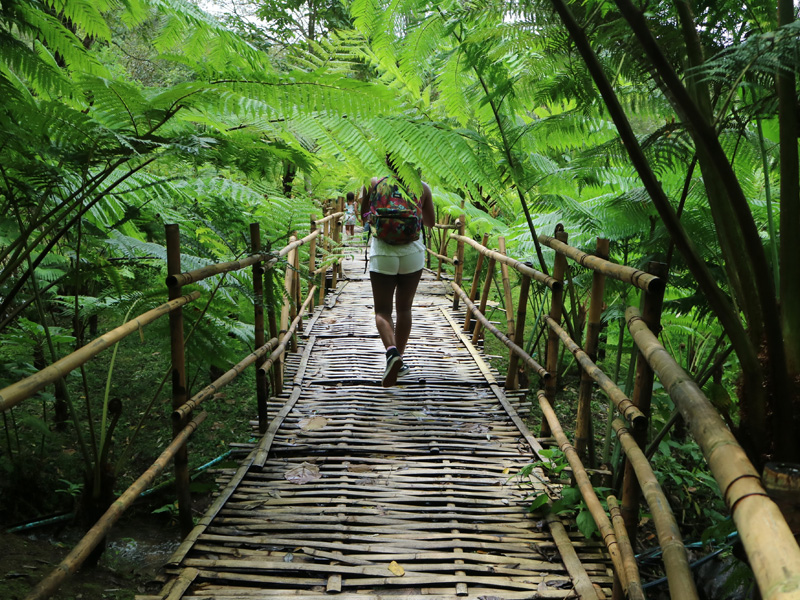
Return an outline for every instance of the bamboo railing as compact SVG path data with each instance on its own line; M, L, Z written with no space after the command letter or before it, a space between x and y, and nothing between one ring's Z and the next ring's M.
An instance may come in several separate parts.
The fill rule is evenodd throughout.
M719 415L697 386L657 341L666 276L660 264L651 264L647 271L608 262L608 242L598 238L595 256L568 245L566 232L559 226L553 236L539 235L539 241L556 252L552 276L546 276L521 261L507 256L499 239L500 251L488 248L488 234L481 243L461 233L445 236L477 250L478 256L469 294L451 281L454 296L465 303L464 332L472 331L472 341L477 344L485 328L510 349L506 389L515 389L518 362L541 377L545 388L537 394L545 414L541 435L554 435L566 454L588 506L605 540L616 545L619 551L610 549L616 573L614 597L641 597L642 587L631 546L639 516L639 498L642 493L651 511L663 554L670 594L674 600L697 598L685 548L675 518L644 453L654 377L657 375L684 418L705 455L741 535L763 598L777 600L800 597L800 549L776 504L767 496L758 474ZM635 286L642 294L642 312L630 307L625 317L639 355L633 392L630 398L596 365L605 276ZM590 402L595 384L630 425L615 419L613 426L627 459L622 487L622 507L613 495L607 499L611 519L598 512L582 460L593 456ZM562 288L569 260L592 271L592 284L584 348L561 326L564 300ZM574 446L569 444L552 408L557 389L558 352L560 343L572 353L581 370ZM505 335L485 315L496 262L517 272L519 281L515 334ZM545 369L522 348L530 280L543 284L550 292L550 312L541 321L548 334ZM509 333L511 329L511 301L504 273L503 297ZM487 263L479 302L477 302L483 265ZM456 228L446 223L437 227L452 229Z
M256 391L260 429L266 430L268 386L271 377L275 391L279 393L282 376L281 356L294 341L294 335L302 326L302 317L313 305L318 286L310 285L305 302L300 305L301 284L299 247L309 244L309 277L320 275L323 291L328 265L316 269L316 254L318 242L328 254L338 247L341 211L330 211L324 219L312 220L309 234L288 244L276 252L263 252L261 248L260 229L257 223L250 224L251 255L239 260L209 265L187 272L181 272L180 232L177 225L166 225L168 277L166 281L169 301L132 319L29 377L0 390L0 412L8 410L87 362L106 349L164 315L169 315L170 320L173 411L172 415L173 441L146 472L127 488L55 570L33 588L25 600L39 600L50 597L64 580L77 570L124 512L167 466L170 460L174 463L180 521L185 534L192 526L187 444L189 438L206 418L206 411L194 416L192 412L252 364L256 365ZM188 399L186 376L182 307L200 297L200 290L182 294L182 287L218 275L243 269L253 267L254 317L256 349L216 380ZM272 269L282 257L286 257L286 299L283 310L293 317L292 324L278 332L275 314ZM339 261L337 257L331 264L334 284ZM270 339L266 341L265 328L269 327ZM265 324L264 306L268 307ZM269 278L264 286L264 274Z

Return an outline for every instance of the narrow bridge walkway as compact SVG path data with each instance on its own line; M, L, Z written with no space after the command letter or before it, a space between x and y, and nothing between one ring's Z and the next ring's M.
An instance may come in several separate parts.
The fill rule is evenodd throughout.
M588 542L569 523L559 546L551 533L560 529L526 512L526 496L543 488L535 477L526 480L534 487L522 490L513 475L536 458L538 444L517 413L521 395L505 393L479 351L460 333L464 314L452 311L444 284L426 272L417 294L412 335L405 357L413 372L394 388L382 389L383 349L375 329L369 280L364 271L363 248L344 262L344 279L305 325L298 353L289 355L284 396L271 400L270 413L278 412L267 433L250 451L238 471L230 471L220 495L165 568L166 583L160 595L136 597L140 600L283 598L305 600L334 596L344 600L374 600L399 597L420 600L508 600L528 598L611 597L610 566L598 543ZM577 555L564 551L563 540L568 536Z

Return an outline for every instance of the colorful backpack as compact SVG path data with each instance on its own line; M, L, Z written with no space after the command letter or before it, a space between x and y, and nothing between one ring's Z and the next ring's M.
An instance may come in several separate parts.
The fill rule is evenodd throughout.
M370 196L370 205L368 221L371 235L391 245L400 245L409 243L419 239L422 226L422 214L421 203L412 195L395 184L391 184L387 178L382 178L376 185Z

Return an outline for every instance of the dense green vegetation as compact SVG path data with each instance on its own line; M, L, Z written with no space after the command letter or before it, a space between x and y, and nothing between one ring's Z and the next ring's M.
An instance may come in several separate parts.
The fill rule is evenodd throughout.
M705 374L713 359L731 351L704 387L758 467L770 459L800 461L800 409L800 201L797 148L799 22L791 0L774 2L673 2L637 6L628 0L496 2L348 1L238 2L236 12L216 19L185 0L11 0L0 3L0 385L6 385L59 358L111 326L164 301L164 223L181 224L184 269L241 256L248 252L247 223L258 221L270 247L281 247L293 231L305 231L321 200L355 189L384 168L387 151L403 158L402 176L419 187L420 173L432 187L439 214L467 213L470 235L506 236L510 254L549 270L552 259L535 238L563 222L572 243L591 252L597 236L611 239L612 261L641 267L658 260L671 268L661 339L691 375ZM160 324L147 331L147 351L152 367L116 366L106 389L111 357L3 415L2 480L13 485L35 472L61 479L64 472L30 466L51 464L53 429L79 462L67 479L70 486L120 476L137 421L168 397L159 387L168 356ZM195 391L207 382L210 368L226 368L252 348L252 295L243 272L203 282L204 298L188 314L190 380ZM679 431L662 442L655 459L668 489L687 514L694 535L721 518L721 502L702 503L719 492L698 466L698 452ZM632 348L622 336L622 312L637 299L610 281L600 364L630 390ZM590 276L576 269L566 307L573 331L582 330ZM663 392L655 397L653 432L669 419L673 405ZM110 436L104 413L121 396L125 417ZM28 515L6 487L0 511L14 518ZM613 440L599 430L598 461L612 462ZM528 346L541 354L533 333Z

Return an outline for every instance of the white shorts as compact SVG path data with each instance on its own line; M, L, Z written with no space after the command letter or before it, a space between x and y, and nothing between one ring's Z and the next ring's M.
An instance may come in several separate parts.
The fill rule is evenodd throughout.
M374 272L387 275L408 274L414 273L421 270L424 266L425 258L424 252L416 252L402 256L398 256L376 255L370 258L370 272Z

